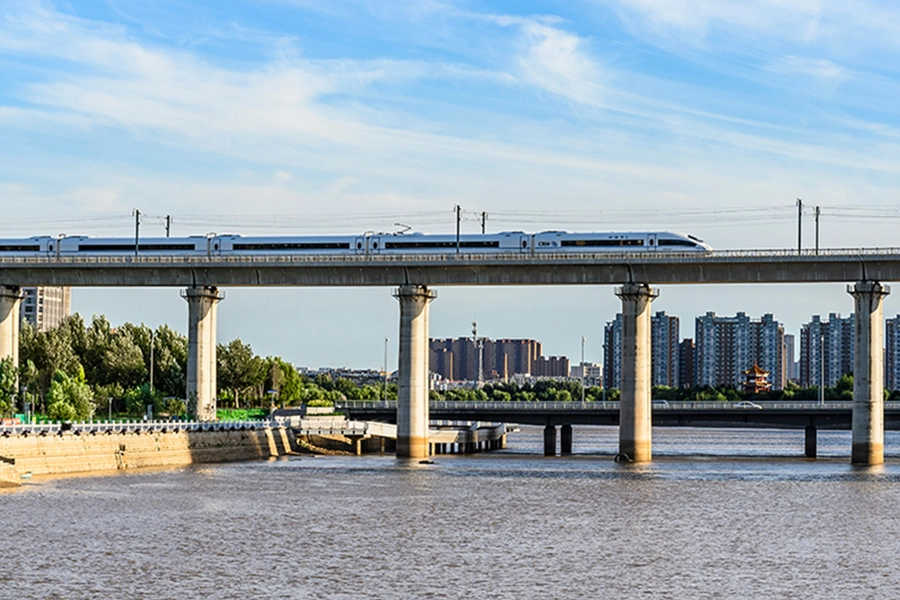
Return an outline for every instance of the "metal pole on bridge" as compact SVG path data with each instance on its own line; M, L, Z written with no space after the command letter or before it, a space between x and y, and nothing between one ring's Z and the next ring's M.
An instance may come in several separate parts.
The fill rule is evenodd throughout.
M815 210L815 253L818 257L819 251L819 227L820 207L816 205Z
M135 218L135 246L134 244L135 252L135 256L138 256L139 252L139 233L140 219L141 213L139 209L133 209L133 215Z
M460 250L460 229L461 213L461 209L460 205L455 205L454 209L456 213L456 253L459 254Z
M798 208L798 255L802 253L802 246L801 242L802 230L802 215L803 203L801 198L797 198L796 204Z

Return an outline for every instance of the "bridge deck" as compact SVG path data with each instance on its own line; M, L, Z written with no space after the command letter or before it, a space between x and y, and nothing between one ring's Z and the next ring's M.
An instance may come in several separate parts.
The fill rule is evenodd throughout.
M794 252L786 250L753 251L731 250L704 254L668 252L612 253L469 254L339 256L335 255L275 255L244 257L159 256L0 258L0 285L130 286L395 286L410 283L425 285L580 285L637 282L656 284L853 282L862 280L891 281L900 280L900 248L872 248Z
M849 429L852 421L852 402L827 402L823 408L816 403L764 403L760 409L735 407L734 403L718 402L673 402L665 406L652 406L652 421L654 426L795 428L811 425L821 429ZM619 403L613 402L431 402L429 410L433 419L451 419L544 425L619 425ZM352 418L391 421L396 418L396 402L361 402L347 401L339 404L338 409L346 411ZM885 403L885 430L900 430L900 402Z

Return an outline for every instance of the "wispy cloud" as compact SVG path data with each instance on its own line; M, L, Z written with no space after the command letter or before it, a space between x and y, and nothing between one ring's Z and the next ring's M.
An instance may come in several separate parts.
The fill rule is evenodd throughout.
M519 73L525 81L549 92L586 104L600 104L602 99L601 70L585 48L585 41L576 35L557 28L534 22L522 26L525 47L518 60Z
M773 72L793 77L799 77L828 85L835 85L847 79L848 75L845 69L829 60L821 58L806 58L795 56L784 56L771 64L766 68Z

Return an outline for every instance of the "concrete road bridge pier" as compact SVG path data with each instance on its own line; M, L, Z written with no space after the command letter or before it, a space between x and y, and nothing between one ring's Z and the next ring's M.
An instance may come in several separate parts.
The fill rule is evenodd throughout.
M215 419L216 375L215 351L217 306L223 297L218 289L229 286L380 286L393 288L400 305L398 439L398 456L420 458L428 457L428 313L436 285L615 285L623 304L623 377L620 414L620 458L641 463L652 459L650 395L650 307L662 284L849 282L857 313L853 420L852 463L869 465L883 463L883 326L882 303L890 288L882 283L900 279L900 248L808 251L634 252L593 252L480 254L476 253L417 255L299 255L287 253L251 256L139 256L0 258L0 357L17 361L19 309L22 286L149 287L179 287L188 305L188 402L194 417L204 420ZM571 448L571 431L562 429L562 448Z

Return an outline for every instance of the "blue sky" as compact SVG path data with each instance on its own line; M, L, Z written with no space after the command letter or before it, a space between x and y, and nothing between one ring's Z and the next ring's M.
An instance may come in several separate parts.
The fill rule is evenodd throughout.
M453 205L466 209L464 230L477 231L477 213L488 212L488 229L661 229L693 232L718 248L784 248L796 245L796 198L822 207L821 238L825 247L898 246L900 159L900 8L889 2L792 0L608 0L557 2L344 2L339 0L93 1L16 0L0 4L0 196L4 212L0 236L52 234L131 235L134 207L146 214L141 231L162 234L161 216L173 215L173 234L358 232L395 229L398 222L429 233L454 231ZM380 366L384 337L396 338L397 308L388 290L232 290L220 310L219 338L241 337L262 354L279 354L301 365ZM440 289L431 317L433 336L464 336L475 318L486 336L540 338L547 353L579 357L581 335L588 337L587 359L599 361L602 326L619 309L611 287L535 289ZM793 332L814 313L851 312L853 303L842 285L664 287L654 307L682 317L682 336L693 335L693 318L711 309L721 314L771 312ZM176 290L75 290L73 307L84 314L105 313L112 319L186 326L186 309ZM804 216L805 244L813 243L812 216ZM886 314L898 314L900 305L887 297Z

